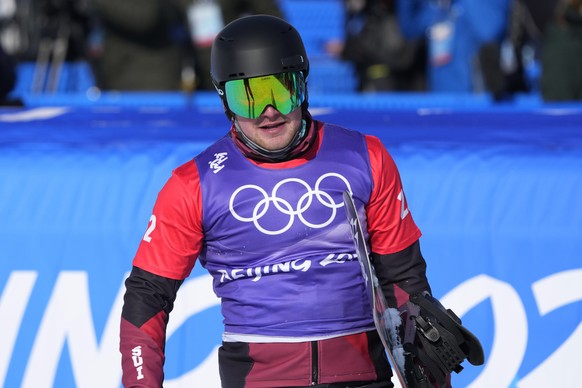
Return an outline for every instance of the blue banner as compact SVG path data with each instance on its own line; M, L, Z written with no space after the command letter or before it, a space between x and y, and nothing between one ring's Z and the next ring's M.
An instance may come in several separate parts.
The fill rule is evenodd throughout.
M461 374L452 376L456 387L570 387L579 385L578 366L582 361L582 306L582 109L488 110L382 110L313 108L314 117L378 136L391 152L400 170L411 213L423 233L421 243L434 295L455 312L481 340L487 356L484 367L467 366ZM43 107L0 110L0 387L119 387L121 374L118 347L119 320L125 279L138 244L145 232L156 195L174 168L187 161L225 133L230 126L220 108L103 106L99 107ZM223 332L218 299L213 295L209 277L198 264L179 292L168 330L165 387L219 387L217 351Z

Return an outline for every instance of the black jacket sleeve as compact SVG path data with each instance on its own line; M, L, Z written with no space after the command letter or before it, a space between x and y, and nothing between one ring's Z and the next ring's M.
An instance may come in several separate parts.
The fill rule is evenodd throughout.
M426 275L426 263L421 253L419 240L417 240L408 247L398 252L391 254L377 254L372 252L371 257L380 284L387 300L389 307L398 307L407 302L409 295L415 292L426 291L431 292L429 284Z

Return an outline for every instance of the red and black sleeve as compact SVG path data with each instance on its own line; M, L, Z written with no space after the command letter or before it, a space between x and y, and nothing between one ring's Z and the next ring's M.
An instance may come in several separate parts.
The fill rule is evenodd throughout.
M127 387L161 387L164 376L163 367L165 359L166 328L178 290L185 278L189 276L201 249L203 238L201 199L198 173L194 162L190 162L175 170L158 195L147 230L141 241L134 259L132 271L125 283L126 287L120 327L120 349L122 357L123 385Z
M177 291L183 281L166 278L149 272L134 266L132 271L125 283L126 289L121 319L120 351L122 355L123 383L124 387L162 387L166 327L168 322L169 315L172 310Z
M419 241L421 233L414 222L406 200L398 169L393 159L378 138L371 136L366 136L373 178L373 188L371 197L366 209L368 221L368 231L370 238L371 254L375 269L388 303L392 307L396 307L408 301L408 295L414 292L425 290L431 292L426 276L426 263L421 253Z

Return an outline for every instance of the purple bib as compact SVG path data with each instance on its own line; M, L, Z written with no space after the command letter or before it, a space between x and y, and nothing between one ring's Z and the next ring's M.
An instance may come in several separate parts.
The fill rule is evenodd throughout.
M195 158L201 181L205 240L199 260L213 277L214 290L221 299L226 332L244 334L294 337L332 335L374 328L371 311L345 212L342 196L343 190L350 189L361 211L369 199L372 188L371 167L363 134L326 123L322 145L315 158L298 167L279 169L266 169L255 165L243 156L227 135Z

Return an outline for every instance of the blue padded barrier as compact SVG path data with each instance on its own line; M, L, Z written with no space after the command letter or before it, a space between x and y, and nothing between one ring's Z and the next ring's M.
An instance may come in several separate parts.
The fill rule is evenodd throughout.
M312 96L313 117L377 136L389 150L400 170L410 211L423 233L421 243L435 297L454 310L482 341L487 359L483 368L469 366L459 375L453 375L454 387L574 387L579 385L582 308L582 105L546 105L525 99L519 105L494 106L487 99L417 96ZM119 388L118 330L124 280L138 244L145 232L157 193L174 168L187 161L229 130L216 94L194 96L190 103L182 94L104 95L90 102L84 94L25 99L30 107L0 109L0 382L1 387ZM219 387L216 355L222 332L220 311L207 274L198 263L180 290L168 329L165 387Z

